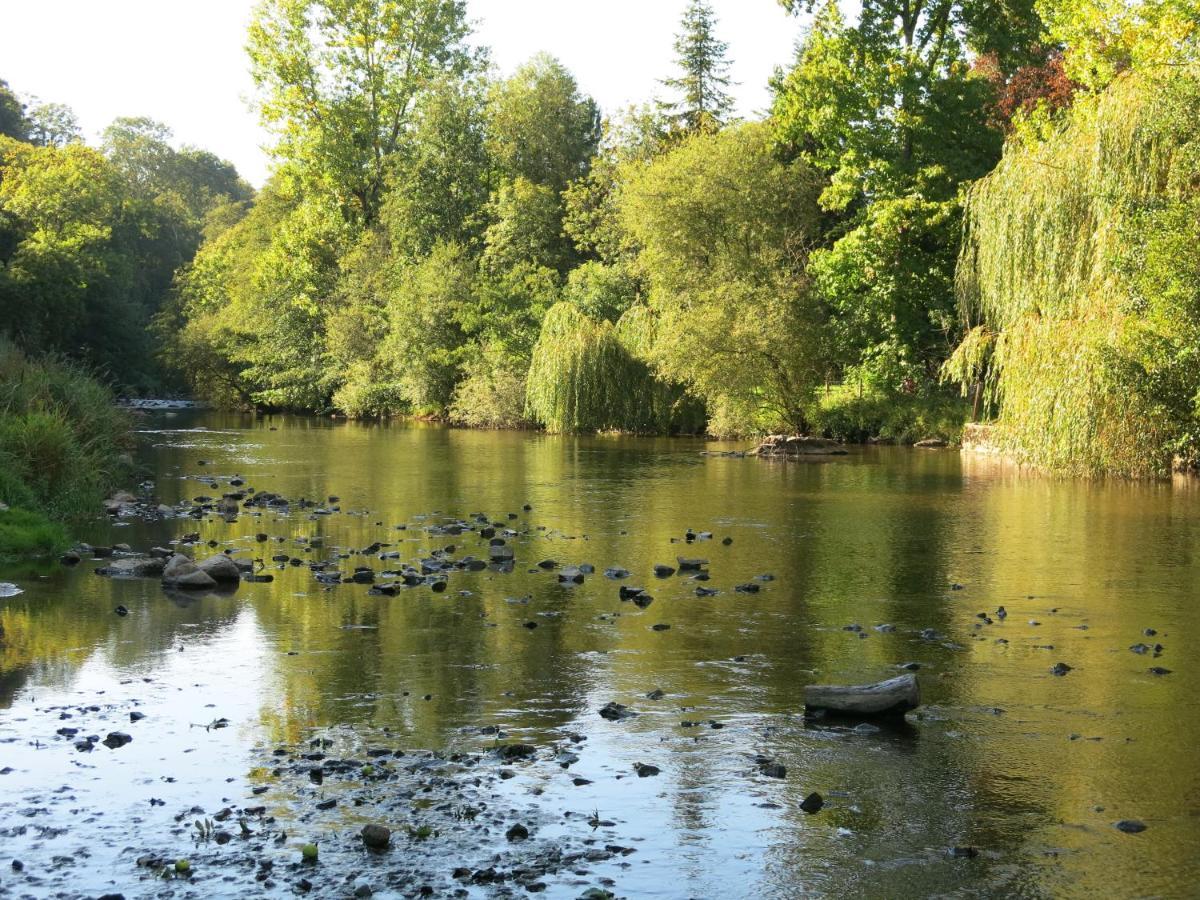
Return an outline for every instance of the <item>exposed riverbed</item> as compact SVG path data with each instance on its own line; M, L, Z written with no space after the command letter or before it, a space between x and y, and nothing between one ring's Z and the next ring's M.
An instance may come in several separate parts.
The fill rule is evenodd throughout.
M0 896L240 897L245 896L455 896L646 897L1193 896L1200 879L1200 689L1195 668L1200 577L1200 493L1193 483L1089 483L1024 476L948 451L871 448L833 459L783 462L700 454L732 447L687 440L585 439L156 410L141 419L141 456L163 504L251 488L291 499L290 506L154 521L133 517L98 523L86 540L145 550L199 531L198 558L230 548L274 578L218 593L165 592L156 579L110 579L92 573L109 560L0 574L23 591L0 602ZM925 704L900 730L804 722L803 685L889 679L916 662ZM488 557L489 540L471 530L449 535L441 527L479 515L512 532L513 571L453 569L437 593L428 584L373 596L369 584L320 582L309 562L382 573L434 558ZM680 556L707 558L710 580L652 572ZM358 835L366 823L391 829L390 849L370 852ZM618 597L619 585L644 587L654 601L643 607ZM561 566L594 565L581 584L560 583ZM612 701L637 714L613 721L598 714ZM813 791L825 799L817 813L800 808ZM102 741L116 731L133 739L113 749ZM1138 834L1116 829L1118 820L1145 824ZM301 861L311 842L319 861Z

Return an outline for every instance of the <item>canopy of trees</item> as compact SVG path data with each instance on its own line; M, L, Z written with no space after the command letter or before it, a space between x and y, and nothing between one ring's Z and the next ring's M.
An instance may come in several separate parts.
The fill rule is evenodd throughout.
M793 64L774 78L771 114L756 122L736 119L729 47L706 0L688 3L673 47L676 69L660 97L605 119L562 62L544 53L502 77L473 44L462 0L263 0L247 39L260 117L276 137L272 180L254 197L229 166L199 149L174 147L166 127L144 119L118 119L95 149L82 143L71 111L0 88L0 301L6 330L22 347L63 351L104 367L118 383L136 386L178 372L196 392L225 404L341 412L353 416L428 415L478 426L538 425L556 430L700 431L732 436L784 429L859 438L882 434L956 437L971 409L945 381L960 381L1010 450L1032 461L1095 471L1162 471L1171 455L1195 456L1194 283L1185 251L1193 242L1196 3L1190 0L865 1L852 9L830 0L779 0L808 23ZM147 322L160 347L158 376L146 364ZM927 433L899 429L890 410Z
M0 87L0 161L0 329L21 348L32 353L51 351L82 361L123 389L155 391L176 377L157 362L148 323L168 299L176 270L191 260L204 238L242 214L253 194L231 165L198 148L174 148L167 127L147 119L118 119L105 131L100 148L84 145L72 112L60 104L22 104Z

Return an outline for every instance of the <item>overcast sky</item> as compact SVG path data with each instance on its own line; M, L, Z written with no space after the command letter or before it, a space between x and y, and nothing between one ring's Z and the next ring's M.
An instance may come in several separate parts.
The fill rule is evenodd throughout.
M243 46L252 0L5 0L0 33L0 75L16 92L70 105L78 115L90 142L116 116L148 116L170 125L178 142L198 145L234 162L245 178L261 186L270 162L262 148L267 140L246 102L252 91ZM475 42L491 47L493 61L504 74L538 51L547 50L561 59L607 112L652 97L672 70L672 41L685 0L469 0L470 15L477 23ZM712 0L720 19L720 36L729 43L740 113L749 117L769 105L767 82L775 66L789 63L802 25L782 11L775 0Z

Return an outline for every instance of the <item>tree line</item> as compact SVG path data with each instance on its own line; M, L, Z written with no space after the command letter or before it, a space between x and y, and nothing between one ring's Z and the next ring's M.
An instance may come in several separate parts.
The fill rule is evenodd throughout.
M158 378L183 377L195 392L225 404L375 416L422 415L474 425L745 435L783 429L853 439L955 438L969 415L999 417L1033 396L1048 409L1100 403L1091 394L1062 402L1080 384L1068 367L1073 329L1043 362L1013 364L1012 322L977 289L984 275L1043 318L1053 318L1052 295L1077 300L1075 276L1034 262L1050 247L1077 261L1080 223L1052 209L1058 195L992 188L1020 163L1071 137L1132 79L1166 81L1186 121L1198 15L1193 0L865 0L851 16L834 1L779 0L787 12L810 17L793 64L774 75L770 113L752 121L734 116L728 49L707 0L689 2L673 48L676 70L654 100L604 116L560 61L543 53L501 78L472 38L463 0L261 0L246 38L259 115L274 137L273 177L252 199L231 168L196 149L172 149L159 125L122 122L96 151L72 141L69 113L0 105L0 127L15 138L0 146L0 300L19 314L4 321L22 347L51 347L100 363L122 384L147 377L119 359L139 340L157 347ZM1165 202L1122 181L1119 229L1128 236L1136 221L1161 239L1169 217L1131 201ZM1170 386L1173 447L1196 416L1187 370L1175 368ZM1167 251L1140 238L1117 244L1105 265L1132 272L1136 254L1161 263ZM1192 283L1172 270L1170 315ZM1016 220L1031 223L1023 244L1001 235ZM1132 179L1145 145L1130 140L1126 159ZM53 336L47 322L80 323L77 332ZM1115 377L1094 389L1119 397L1124 383Z
M911 418L899 428L936 428L961 412L938 377L957 335L953 274L961 225L960 187L996 165L1008 119L999 102L1011 79L1024 76L1033 95L1044 79L1029 75L1054 57L1040 42L1044 25L1033 8L1002 16L971 3L866 4L859 22L848 23L832 3L820 8L792 68L775 79L773 113L761 122L734 119L727 48L708 2L689 3L674 48L678 73L663 85L664 98L602 118L596 104L554 57L539 55L506 78L497 78L470 42L464 3L445 0L268 1L257 9L248 44L263 120L276 134L276 173L244 220L205 245L178 278L175 301L159 320L176 360L200 392L229 403L345 412L354 416L427 414L476 425L538 424L555 430L704 431L726 435L823 427L874 433L896 421L856 421L893 406Z
M146 118L118 118L103 133L98 147L85 145L73 112L61 103L26 103L0 80L0 322L4 333L23 350L36 354L50 352L73 358L129 392L161 390L172 374L156 359L156 347L146 326L171 294L176 271L191 261L206 235L221 230L250 204L254 193L230 164L199 148L174 148L169 127Z

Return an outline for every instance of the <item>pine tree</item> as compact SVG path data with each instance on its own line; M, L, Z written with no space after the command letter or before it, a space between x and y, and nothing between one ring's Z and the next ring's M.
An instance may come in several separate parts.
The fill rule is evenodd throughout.
M660 103L660 107L676 127L688 132L715 131L725 123L734 105L733 97L725 90L733 84L729 76L730 61L726 57L728 44L715 36L717 18L708 0L691 0L681 20L682 31L677 35L674 46L677 55L676 62L682 74L678 77L665 80L663 84L678 95L676 102Z

